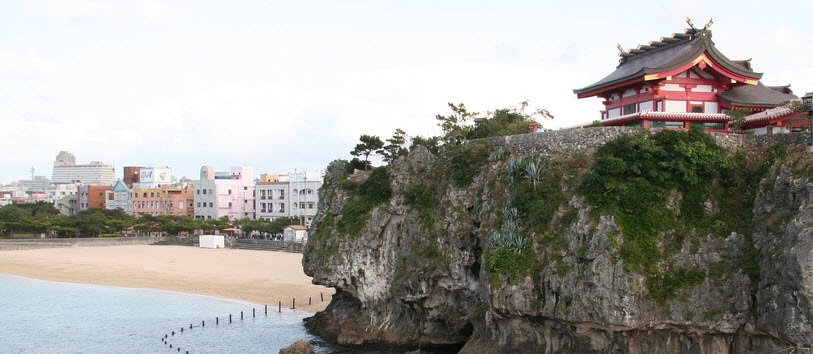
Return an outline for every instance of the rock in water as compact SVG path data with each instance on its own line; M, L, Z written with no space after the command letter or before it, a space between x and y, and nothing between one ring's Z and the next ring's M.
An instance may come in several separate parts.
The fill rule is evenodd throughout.
M279 354L315 354L315 349L306 339L300 339L295 342L286 348L280 349Z

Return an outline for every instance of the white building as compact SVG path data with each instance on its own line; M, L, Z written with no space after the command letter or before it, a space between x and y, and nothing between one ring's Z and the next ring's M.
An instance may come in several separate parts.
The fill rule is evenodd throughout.
M130 191L122 180L118 180L111 190L106 191L105 202L106 209L113 210L118 209L122 209L128 216L131 212L130 201Z
M322 184L323 178L323 171L316 173L296 173L290 174L290 189L291 187L290 198L291 205L290 212L290 216L298 218L303 225L309 228L318 208L319 199L318 198L318 191Z
M218 219L225 216L233 220L245 218L255 219L255 183L253 179L253 168L249 166L233 166L229 172L215 172L212 166L203 166L201 169L200 180L195 183L194 208L194 216L199 219Z
M71 183L78 182L85 185L99 185L112 186L116 182L115 173L115 169L113 165L109 165L98 161L93 161L87 164L75 164L75 156L65 151L61 151L54 162L51 183Z
M309 228L318 208L318 189L322 186L323 172L307 173L297 172L286 175L279 175L277 181L265 182L258 182L256 186L257 203L256 208L258 219L274 220L281 217L296 217L303 224Z
M255 208L257 213L257 219L263 219L272 221L281 217L288 217L290 214L289 196L290 196L289 181L277 181L275 182L258 182L256 185L257 204Z

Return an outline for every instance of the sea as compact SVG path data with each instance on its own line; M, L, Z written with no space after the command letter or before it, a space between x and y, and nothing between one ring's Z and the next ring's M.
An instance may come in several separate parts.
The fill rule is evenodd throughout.
M101 286L54 282L0 274L0 353L257 353L275 353L299 339L306 339L314 345L317 353L348 352L341 348L333 346L308 333L303 324L303 318L313 315L305 312L269 306L267 316L265 306L235 300L158 290Z

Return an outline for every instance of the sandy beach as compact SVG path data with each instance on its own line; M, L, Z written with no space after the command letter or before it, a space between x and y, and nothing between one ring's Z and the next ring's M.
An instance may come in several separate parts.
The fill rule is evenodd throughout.
M190 293L242 300L262 305L276 306L282 300L282 306L290 308L292 299L296 298L296 308L308 312L320 311L326 307L333 293L333 289L311 284L311 278L304 274L301 264L302 254L297 253L228 249L207 249L183 246L126 245L122 246L54 248L46 249L0 251L0 273L54 281L136 288L149 288ZM308 306L308 297L312 297L313 304ZM325 302L320 301L320 293L324 295Z

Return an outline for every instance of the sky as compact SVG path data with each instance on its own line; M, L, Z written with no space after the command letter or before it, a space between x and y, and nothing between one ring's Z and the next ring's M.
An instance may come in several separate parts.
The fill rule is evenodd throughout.
M748 59L767 85L789 85L799 97L813 90L813 2L807 1L595 1L357 1L71 0L0 0L0 182L29 178L32 166L35 174L50 177L55 156L62 150L75 154L78 163L97 161L115 165L119 178L124 166L171 167L174 175L198 179L201 166L210 165L220 172L239 165L252 165L256 174L322 170L334 159L347 159L362 133L387 138L399 127L410 136L440 135L434 115L450 113L447 103L464 103L471 111L485 113L529 101L531 107L548 109L556 118L541 122L545 128L556 129L599 119L600 98L577 99L571 90L592 84L612 72L618 62L618 43L626 50L684 30L687 16L700 28L713 17L713 39L718 49L732 59Z

